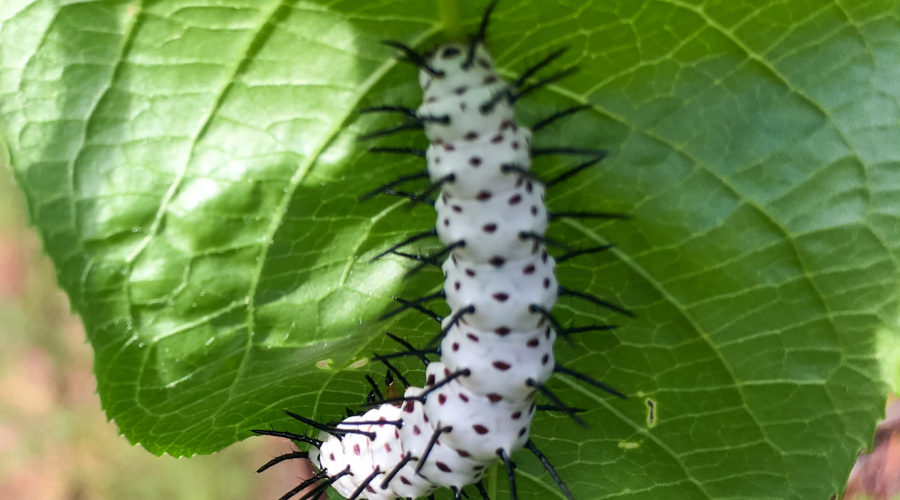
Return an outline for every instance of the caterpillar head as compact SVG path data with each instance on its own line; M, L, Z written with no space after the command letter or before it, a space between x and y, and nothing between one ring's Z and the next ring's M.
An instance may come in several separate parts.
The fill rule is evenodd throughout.
M469 46L456 43L449 43L440 46L426 58L433 73L424 69L420 71L419 78L420 85L425 92L425 100L431 95L447 95L453 93L462 86L475 86L495 83L499 81L494 68L492 59L482 43L476 44L472 59L469 58Z

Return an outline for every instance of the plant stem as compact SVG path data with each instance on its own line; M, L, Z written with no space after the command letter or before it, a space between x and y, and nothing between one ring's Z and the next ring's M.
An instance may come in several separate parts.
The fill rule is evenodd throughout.
M460 9L459 0L438 0L439 16L445 32L450 39L459 40L463 39L463 33L460 18Z
M487 475L487 488L488 494L491 499L496 498L497 494L498 484L498 475L497 471L498 467L498 462L494 461L488 470Z

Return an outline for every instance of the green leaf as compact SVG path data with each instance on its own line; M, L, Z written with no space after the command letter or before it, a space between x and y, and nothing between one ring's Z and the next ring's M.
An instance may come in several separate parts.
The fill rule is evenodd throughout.
M576 65L580 72L522 101L519 116L525 125L573 104L592 108L539 133L536 146L608 147L612 154L602 165L550 191L550 209L628 211L629 221L564 220L549 233L575 248L615 242L612 252L569 260L558 269L561 283L621 303L637 313L638 319L620 318L575 299L561 299L555 312L565 324L618 323L615 334L584 334L556 349L560 361L611 384L631 397L623 402L563 378L551 385L566 402L585 409L590 430L579 429L561 415L544 414L534 422L532 437L579 498L826 498L840 492L856 453L868 445L896 366L880 365L879 352L897 352L898 260L900 245L900 11L892 0L729 1L641 0L554 2L501 1L489 30L488 43L506 79L561 45L570 48L556 67ZM0 131L35 225L94 347L98 388L104 408L128 439L157 454L213 453L260 427L303 429L282 415L283 409L332 420L365 398L363 375L384 373L364 360L374 351L396 349L381 335L386 329L422 345L438 328L411 313L379 324L393 294L413 298L440 288L441 274L432 269L408 278L409 264L398 258L370 259L390 244L433 225L433 210L384 197L361 203L358 196L396 177L421 170L421 161L367 153L357 136L397 122L392 117L357 114L361 106L399 103L415 107L420 99L415 70L379 41L396 38L424 51L444 40L436 6L420 1L279 2L268 0L98 2L6 0L0 4ZM533 456L517 454L520 498L562 497ZM548 179L577 159L542 157L534 169ZM460 2L465 31L473 31L486 2ZM420 133L376 140L379 145L425 146ZM403 365L413 383L422 383L421 368Z

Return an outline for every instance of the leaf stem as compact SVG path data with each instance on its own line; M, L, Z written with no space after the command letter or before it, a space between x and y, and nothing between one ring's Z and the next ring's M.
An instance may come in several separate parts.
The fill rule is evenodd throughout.
M487 490L490 498L496 498L498 486L497 467L498 462L494 461L489 467L487 474L488 481L487 482Z
M460 17L460 9L459 0L438 0L439 16L445 32L450 39L457 40L462 40L463 34Z

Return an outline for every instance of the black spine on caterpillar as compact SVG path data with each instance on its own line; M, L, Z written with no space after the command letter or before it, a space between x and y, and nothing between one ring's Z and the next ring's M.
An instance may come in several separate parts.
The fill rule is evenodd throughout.
M442 293L429 298L445 297L452 313L441 321L439 360L427 364L425 387L408 387L402 397L383 400L367 412L328 427L291 414L320 430L319 437L302 439L312 445L307 455L322 472L315 477L324 482L303 498L314 498L330 484L347 499L423 498L439 487L450 487L458 498L464 486L475 484L486 499L480 480L486 468L499 458L505 463L513 499L516 495L513 469L509 456L524 446L536 455L568 498L572 496L547 459L529 439L530 424L537 408L535 397L540 394L553 400L549 409L564 411L581 423L574 408L565 406L543 385L555 371L575 377L619 397L625 397L600 382L554 363L553 351L558 325L549 313L562 290L556 281L555 262L545 249L545 234L551 215L544 204L544 187L531 172L531 131L515 122L514 105L519 97L570 72L566 70L525 87L526 80L563 52L557 51L525 72L513 85L501 80L482 41L492 5L484 16L479 34L467 45L451 43L440 46L429 56L423 56L398 42L387 42L420 68L419 81L424 93L423 104L416 110L389 105L368 110L403 113L414 117L416 122L368 135L374 137L422 127L431 144L424 153L433 189L419 195L395 192L392 188L404 182L424 178L425 174L408 175L377 190L421 201L438 188L436 228L403 243L436 234L447 250L442 267L446 279ZM559 153L587 154L593 157L573 171L579 171L603 158L603 152L560 148ZM538 123L539 128L584 108L580 107L555 114ZM559 334L611 328L600 325L567 329ZM376 148L380 152L423 154L406 148ZM432 264L434 258L398 253L396 244L390 251ZM574 293L622 312L628 312L585 294ZM607 248L599 248L569 252L565 258ZM410 353L427 361L423 354L404 342ZM407 307L422 309L418 302L401 301ZM598 213L589 216L621 216Z

